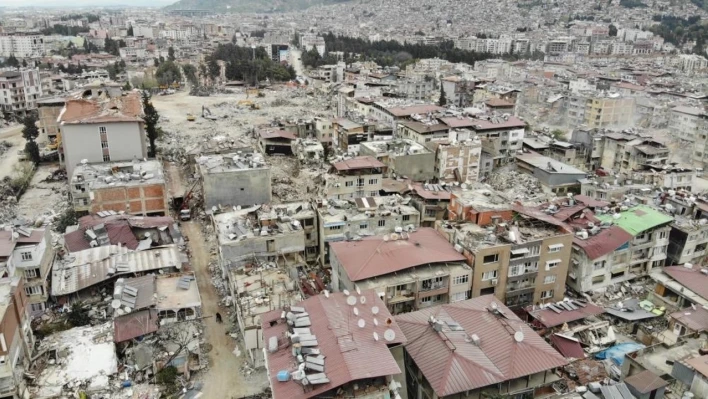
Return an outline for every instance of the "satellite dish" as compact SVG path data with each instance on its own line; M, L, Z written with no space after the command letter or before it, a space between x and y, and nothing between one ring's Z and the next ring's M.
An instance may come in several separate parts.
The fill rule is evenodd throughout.
M325 290L323 291L326 298L329 298L329 291L327 290Z
M390 235L390 239L393 241L395 241L399 239L399 235L395 233L393 233Z
M131 312L133 310L129 307L127 305L124 309L124 310L126 314Z
M514 333L514 340L519 343L523 341L524 339L524 335L522 331L518 331Z
M361 291L359 286L357 285L355 285L355 289L357 293L357 294L361 295Z
M374 315L378 314L379 312L379 307L377 306L373 306L371 310Z
M360 328L364 328L366 324L365 320L363 319L359 319L357 323L358 327Z
M357 301L356 297L352 296L348 296L346 301L348 305L353 306L355 305Z
M121 308L117 308L115 312L116 312L116 315L121 316L119 315L124 315L125 313L123 309Z
M363 296L360 297L360 302L362 305L366 303L366 298Z
M396 337L395 331L391 329L387 329L384 333L384 339L388 342L389 342L393 341Z
M353 313L357 316L359 315L359 312L357 308L355 306L353 309Z
M121 305L121 301L118 299L113 299L111 303L111 307L115 310L119 309Z
M348 290L345 289L342 291L345 296L349 296L350 294Z
M374 325L377 326L379 325L378 321L375 317L373 320Z
M385 235L384 234L383 239L385 242L389 241L389 235Z
M375 332L373 332L373 336L375 341L378 341L379 339L379 337L377 333Z

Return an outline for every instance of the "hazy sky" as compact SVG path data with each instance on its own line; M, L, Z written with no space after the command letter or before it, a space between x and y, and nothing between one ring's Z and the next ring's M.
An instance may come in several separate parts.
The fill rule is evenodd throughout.
M70 1L62 0L1 0L0 5L8 7L26 6L63 7L89 7L96 6L119 5L142 6L162 6L174 3L178 0L152 0L148 1L142 0L74 0Z

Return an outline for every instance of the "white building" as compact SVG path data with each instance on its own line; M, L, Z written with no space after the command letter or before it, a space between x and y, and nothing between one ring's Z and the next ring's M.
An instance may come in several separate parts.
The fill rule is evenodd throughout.
M704 57L700 55L696 54L682 54L678 56L679 60L679 67L683 72L688 74L692 74L699 70L704 69L708 67L708 60Z
M40 57L45 55L44 37L40 35L0 35L0 56L7 57L13 55L18 58Z
M37 99L43 95L41 81L39 73L39 69L26 69L19 71L8 71L0 73L0 112L7 114L12 114L18 116L23 116L26 112L37 108Z

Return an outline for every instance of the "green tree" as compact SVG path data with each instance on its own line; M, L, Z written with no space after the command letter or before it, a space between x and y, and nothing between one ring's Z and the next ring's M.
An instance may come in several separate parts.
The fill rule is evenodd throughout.
M22 135L26 141L25 150L29 158L37 165L41 160L40 152L36 140L39 134L39 130L37 126L37 117L31 113L23 118L23 124Z
M190 64L183 64L182 66L182 70L185 77L192 85L197 85L198 83L197 72L197 68L194 66Z
M11 67L14 68L18 68L20 64L19 60L12 54L11 54L6 61L6 64Z
M165 61L159 65L155 73L155 77L160 85L169 85L175 83L180 82L182 78L179 66L175 62L171 61Z
M27 62L24 58L22 61L22 65L25 69L28 65Z
M565 132L559 129L556 129L551 132L551 136L556 140L565 140Z
M132 37L134 36L134 31L132 25L130 25L127 30L127 36Z
M85 310L83 303L79 302L74 302L71 307L67 315L67 322L73 327L78 327L87 325L90 323L90 319L87 308Z
M126 81L125 86L124 84L123 89L124 91L128 91L132 90L132 88L130 82Z
M610 24L609 27L609 36L614 36L616 37L618 33L618 29L617 28L614 24Z
M446 97L443 85L441 84L440 88L439 105L441 106L445 106L447 103Z
M174 48L171 45L168 49L168 60L170 61L174 61L176 60Z
M220 68L218 64L214 58L210 59L207 65L208 69L208 73L212 80L216 80L217 76L218 78L220 74Z
M148 92L144 90L142 97L145 126L145 130L148 137L150 148L150 156L155 158L157 149L156 142L159 134L157 126L160 117L158 113L151 102L150 96Z

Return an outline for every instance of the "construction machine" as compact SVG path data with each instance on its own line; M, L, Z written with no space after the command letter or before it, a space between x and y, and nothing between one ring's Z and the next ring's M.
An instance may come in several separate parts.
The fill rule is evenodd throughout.
M54 151L58 149L61 145L62 141L62 137L60 132L56 136L54 141L46 145L45 150L48 151Z
M190 201L193 195L193 191L199 182L199 180L195 180L195 181L187 192L183 196L179 197L174 197L172 201L174 209L178 212L178 216L181 221L186 221L191 220L191 216Z
M245 106L249 107L253 110L255 110L260 109L260 105L249 100L241 100L236 104L239 106Z
M188 112L186 119L191 122L196 120L196 118L193 114L189 113Z

